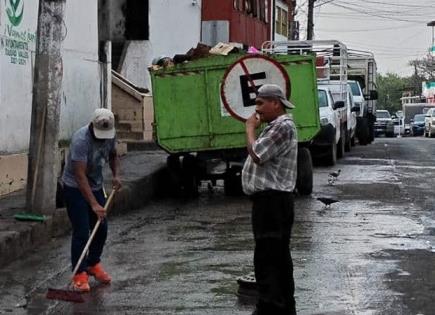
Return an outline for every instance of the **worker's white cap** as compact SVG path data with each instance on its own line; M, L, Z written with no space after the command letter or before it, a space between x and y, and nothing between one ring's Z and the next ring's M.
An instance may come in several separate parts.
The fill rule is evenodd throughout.
M97 139L113 139L115 136L115 123L114 114L110 110L103 108L97 108L94 113L94 117L92 121L94 134Z

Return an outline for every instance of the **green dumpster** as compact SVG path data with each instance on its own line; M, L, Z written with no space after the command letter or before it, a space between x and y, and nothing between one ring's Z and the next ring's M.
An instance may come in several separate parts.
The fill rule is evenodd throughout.
M254 84L260 85L267 80L275 80L273 72L264 71L268 75L259 76L254 83L251 77L243 83L243 71L240 76L241 89L232 91L228 84L238 82L239 78L230 71L238 69L234 66L242 60L253 69L260 63L249 55L233 54L226 56L213 56L168 68L151 71L154 111L154 123L156 143L169 153L168 167L174 176L176 184L188 194L196 194L198 185L201 180L210 179L214 182L220 178L224 179L225 193L230 194L240 193L240 170L246 155L245 127L241 117L234 116L231 106L238 106L235 111L249 109L248 89ZM263 58L270 63L275 63L286 78L286 87L291 100L297 107L292 111L298 131L299 151L298 179L297 188L301 194L310 194L312 190L312 166L310 153L306 147L320 129L316 80L315 57L308 55L273 55ZM216 164L219 160L225 163L226 167L224 171L216 172L209 172L209 163ZM237 103L238 98L245 101L245 108ZM232 94L227 97L224 92ZM237 94L244 94L245 98ZM254 94L251 98L256 99Z

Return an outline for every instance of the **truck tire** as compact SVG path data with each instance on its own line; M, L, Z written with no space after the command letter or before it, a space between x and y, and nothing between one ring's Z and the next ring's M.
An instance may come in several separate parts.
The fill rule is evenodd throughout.
M178 155L169 155L166 162L167 166L167 173L168 181L165 185L165 191L160 193L163 195L167 194L172 197L179 197L181 194L181 166L180 159Z
M338 159L344 157L345 153L345 135L342 131L341 136L337 145L337 157Z
M242 170L240 166L230 166L232 167L228 168L225 174L224 183L224 191L225 195L230 196L239 196L243 195L243 192L241 178L241 172Z
M368 144L370 140L369 129L368 119L365 117L364 117L359 120L360 124L359 125L358 136L359 144L362 145L366 145Z
M328 150L326 159L325 161L328 166L333 166L336 164L337 158L337 145L334 140L333 142Z
M182 177L181 179L183 196L188 198L193 197L198 197L198 190L199 182L197 174L197 162L195 157L189 154L183 157L182 164Z
M374 123L370 121L369 123L368 121L368 134L369 132L368 143L371 144L374 140L375 136L373 135L375 134L374 131ZM394 133L393 134L394 136Z
M347 130L346 133L346 135L345 140L346 138L345 147L345 152L350 152L351 150L352 144L352 140L350 136L350 134Z
M307 148L299 148L298 152L297 161L297 175L296 188L301 195L310 195L313 190L313 169L312 158L310 152Z

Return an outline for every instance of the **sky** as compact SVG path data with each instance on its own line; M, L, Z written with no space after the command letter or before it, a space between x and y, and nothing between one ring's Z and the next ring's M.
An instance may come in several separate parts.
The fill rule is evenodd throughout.
M428 54L428 50L432 43L432 28L427 26L428 22L435 21L435 0L317 0L315 4L314 23L314 39L325 40L329 39L342 41L348 48L372 51L375 55L379 72L383 74L389 72L396 73L402 76L410 75L414 70L408 64L409 60L420 58ZM300 23L300 33L301 39L306 39L307 0L297 0L297 14L296 18Z

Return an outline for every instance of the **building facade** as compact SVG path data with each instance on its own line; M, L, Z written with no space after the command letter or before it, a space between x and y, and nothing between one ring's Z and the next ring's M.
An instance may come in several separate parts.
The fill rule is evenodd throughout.
M260 49L263 43L268 40L285 41L291 37L291 28L293 24L296 1L287 0L203 0L202 7L202 42L212 46L220 42L234 42L241 43L247 46L253 46Z
M36 36L38 15L38 1L16 0L13 7L11 1L0 1L0 179L0 195L19 189L24 187L27 174L27 154L29 143L32 100L33 73L35 58ZM101 105L101 70L98 54L98 36L97 3L93 1L82 0L66 1L64 20L64 38L62 51L64 68L60 126L60 139L68 139L74 130L89 121L94 109ZM76 23L79 17L81 23Z
M195 47L200 40L201 32L201 0L100 0L101 9L99 12L100 20L105 20L105 24L100 30L100 39L111 41L112 45L112 68L140 88L150 89L150 78L147 68L151 64L153 59L160 56L170 56L186 53L190 48Z

